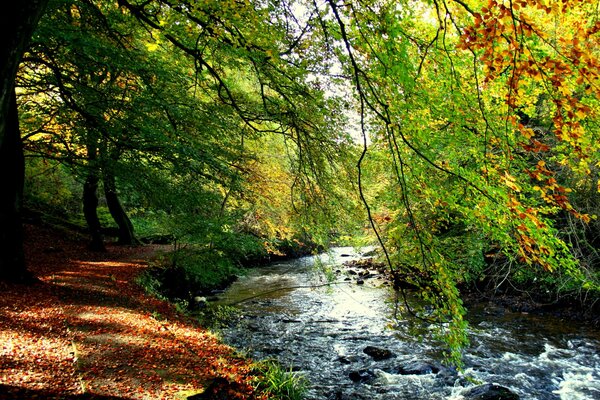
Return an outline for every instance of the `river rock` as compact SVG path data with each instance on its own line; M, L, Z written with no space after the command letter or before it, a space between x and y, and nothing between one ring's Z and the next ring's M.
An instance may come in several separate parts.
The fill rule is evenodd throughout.
M255 323L250 323L248 324L247 325L247 329L252 332L257 332L261 330L261 328L259 324Z
M483 310L483 314L487 315L496 316L504 316L506 312L506 308L492 304L487 305Z
M284 318L280 320L283 323L299 323L302 321L298 319Z
M349 377L353 382L358 383L368 383L372 381L375 377L375 375L372 371L364 369L363 370L353 371L349 373Z
M437 374L436 378L444 382L448 386L454 386L458 385L463 386L468 386L469 383L465 377L461 375L459 375L457 370L453 367L448 367L440 366L440 370Z
M489 383L477 386L468 389L468 391L461 393L465 400L518 400L519 396L507 388L493 383Z
M375 361L379 361L395 357L394 353L387 349L380 348L373 346L368 346L363 349L364 353L372 357Z
M341 356L336 360L342 364L350 364L358 361L358 357L353 355L349 355L351 356Z
M401 375L416 375L437 374L441 369L440 367L435 365L431 363L419 361L415 361L399 366L396 372Z

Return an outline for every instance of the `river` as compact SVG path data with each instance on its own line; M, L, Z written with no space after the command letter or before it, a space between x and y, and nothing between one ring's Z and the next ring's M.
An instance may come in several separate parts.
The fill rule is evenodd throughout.
M600 332L596 329L556 319L509 312L490 312L482 307L469 311L471 346L465 350L463 372L441 366L440 346L433 337L434 328L405 317L401 319L393 318L394 292L375 277L360 285L353 279L347 281L336 277L336 284L323 286L327 281L321 269L315 267L315 262L328 265L333 272L343 261L360 258L351 248L335 248L329 254L276 263L254 269L234 283L218 300L224 304L239 303L242 318L222 331L226 343L245 350L255 359L274 358L284 367L306 377L310 383L307 399L399 399L406 400L438 399L461 400L476 383L494 383L508 388L522 399L540 400L551 399L600 399ZM368 345L391 352L392 357L377 361L363 351Z

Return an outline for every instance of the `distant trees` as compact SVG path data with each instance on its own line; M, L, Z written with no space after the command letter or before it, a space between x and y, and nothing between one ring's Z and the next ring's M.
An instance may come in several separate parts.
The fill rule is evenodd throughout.
M91 248L103 250L101 223L97 214L99 187L103 187L108 209L118 226L119 243L132 244L135 240L132 225L119 200L116 179L122 154L133 149L139 149L144 139L134 133L140 129L138 124L146 118L134 109L134 96L140 96L142 81L139 71L150 66L134 48L134 38L126 38L131 33L109 10L101 10L91 3L53 1L35 36L19 78L20 98L23 105L24 120L28 122L31 131L27 136L26 146L29 151L57 160L69 166L83 177L83 213L91 235Z

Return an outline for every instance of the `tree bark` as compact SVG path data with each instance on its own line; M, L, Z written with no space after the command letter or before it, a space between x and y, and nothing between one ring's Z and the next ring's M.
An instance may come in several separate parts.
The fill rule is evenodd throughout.
M99 179L96 171L89 169L83 188L83 212L89 231L91 238L89 248L94 251L105 251L105 248L101 231L101 224L97 214L98 202L97 192Z
M23 240L23 229L21 219L22 199L24 179L24 159L18 123L18 113L15 93L13 89L4 139L0 148L0 193L0 234L0 278L23 283L31 278L26 268L24 259Z
M7 2L0 14L0 25L3 29L3 40L0 49L0 279L21 282L26 282L32 278L25 266L23 243L23 230L21 218L21 213L24 172L23 153L20 136L16 99L14 88L16 73L23 54L31 38L33 32L44 10L48 0L23 0Z
M115 178L111 173L104 171L103 178L104 191L108 208L111 215L119 227L118 238L118 244L125 245L131 245L137 243L134 233L134 228L119 200L116 190Z

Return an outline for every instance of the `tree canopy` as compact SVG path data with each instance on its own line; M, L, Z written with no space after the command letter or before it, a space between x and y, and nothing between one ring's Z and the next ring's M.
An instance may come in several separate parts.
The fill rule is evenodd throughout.
M533 282L557 296L598 297L600 158L598 134L599 21L596 2L580 0L431 0L284 1L51 0L34 34L18 33L32 42L5 57L16 66L25 52L15 81L14 73L2 73L2 127L8 122L9 89L16 85L22 134L28 162L27 182L43 189L26 188L27 198L48 205L52 191L76 204L70 210L79 212L78 195L84 198L83 213L96 247L101 248L104 203L118 228L121 242L135 241L134 229L172 234L179 240L195 241L211 251L232 252L248 240L262 242L268 250L281 240L339 241L346 236L368 235L382 247L382 256L395 280L409 282L436 309L430 319L448 323L443 330L455 360L466 341L459 285L485 282L493 287L527 285ZM7 204L20 195L18 183L2 195ZM16 268L3 259L0 270ZM405 311L423 315L406 304ZM1 146L7 136L2 128Z

